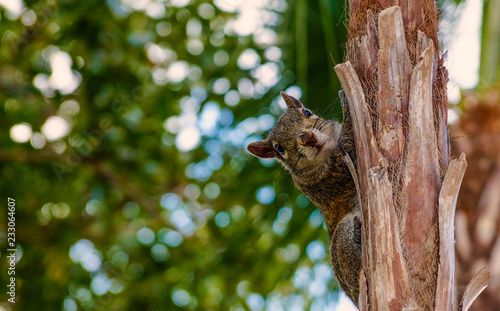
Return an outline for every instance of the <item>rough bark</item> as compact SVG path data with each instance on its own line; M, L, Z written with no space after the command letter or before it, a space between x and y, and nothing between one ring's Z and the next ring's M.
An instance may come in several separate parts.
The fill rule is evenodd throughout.
M390 7L389 1L350 1L350 35L348 61L334 67L348 100L355 135L357 158L357 171L352 175L356 180L362 208L363 268L361 272L359 306L363 310L454 310L458 307L456 301L454 270L455 257L453 228L456 200L466 165L464 154L449 165L449 142L446 124L446 91L445 86L446 74L437 43L437 17L433 3L428 1L419 2L411 1L400 3L401 7ZM465 305L471 303L484 287L485 273L472 281Z
M402 156L404 141L403 128L403 116L406 114L408 98L408 88L410 79L412 72L412 68L406 41L400 7L392 7L381 12L379 16L378 31L379 35L378 68L379 85L378 98L379 102L377 115L379 119L378 126L380 148L385 156L389 161L393 161Z

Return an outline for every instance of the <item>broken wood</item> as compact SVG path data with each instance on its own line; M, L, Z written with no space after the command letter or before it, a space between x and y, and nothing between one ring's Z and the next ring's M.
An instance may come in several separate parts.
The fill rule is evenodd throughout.
M437 286L436 305L435 310L453 310L457 308L454 306L455 298L455 256L454 219L458 194L460 187L467 165L465 158L465 154L462 154L458 160L452 160L450 164L442 185L439 197L439 214L440 260L438 273Z
M456 199L466 165L465 155L449 164L449 141L446 126L446 98L442 96L441 79L447 75L437 49L437 33L428 33L436 29L435 24L425 25L426 21L422 14L436 14L434 6L410 1L401 7L388 7L388 2L379 2L383 9L376 5L361 12L367 5L356 0L351 0L351 23L359 22L350 33L358 36L349 40L349 60L334 67L348 100L355 140L357 159L356 172L350 158L344 158L355 180L362 209L363 268L361 272L359 306L361 310L455 310L455 273L454 223ZM465 301L471 301L485 281L483 277L473 281ZM409 31L413 31L412 43L407 41ZM363 15L366 20L364 26L358 21Z

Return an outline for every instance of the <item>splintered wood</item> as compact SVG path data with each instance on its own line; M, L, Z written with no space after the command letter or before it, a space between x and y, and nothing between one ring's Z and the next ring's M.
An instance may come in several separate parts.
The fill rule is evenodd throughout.
M439 221L440 243L440 255L441 260L438 273L436 303L436 310L453 310L455 300L455 296L453 284L455 283L454 271L455 263L454 256L455 252L454 241L454 219L458 193L467 165L463 152L458 160L452 160L449 166L443 182L439 196Z
M465 155L449 164L448 137L445 114L446 106L445 97L435 96L438 73L446 74L435 43L436 35L429 39L424 32L415 30L412 42L408 42L408 26L422 25L425 21L419 12L419 4L409 1L403 3L403 13L400 7L389 7L374 14L372 10L366 10L366 31L359 31L359 27L351 33L362 33L356 38L350 38L349 60L334 67L348 100L356 142L357 161L356 172L353 163L346 159L356 181L362 206L363 238L363 268L361 272L359 305L361 310L456 310L454 267L454 220L457 195L466 166ZM485 284L484 272L472 286L464 306L469 305ZM364 3L351 0L351 17L359 22L360 10ZM425 6L425 10L433 11L433 7Z
M379 16L378 31L380 48L378 52L378 66L379 88L378 98L379 102L378 108L379 128L379 144L385 156L389 161L393 161L402 155L404 142L403 128L403 116L406 113L408 104L408 89L412 68L406 44L405 34L400 7L392 7L381 12Z
M402 246L399 235L393 233L398 231L398 219L394 207L392 187L387 175L387 163L383 163L370 169L368 173L369 176L367 194L368 201L378 208L372 209L368 209L368 226L379 230L370 230L369 235L368 248L369 265L372 270L371 279L374 283L376 290L371 293L370 301L375 301L380 310L401 310L401 302L399 299L403 294L408 292L409 288L406 267L403 256Z
M440 175L437 142L434 124L432 100L432 72L434 56L434 48L431 44L423 53L420 60L415 66L411 77L408 120L408 142L406 159L404 169L402 194L404 198L404 206L402 210L402 233L414 273L418 275L418 279L425 282L435 273L436 262L429 254L435 244L437 215L437 208L438 198L441 181ZM426 269L419 268L421 266Z

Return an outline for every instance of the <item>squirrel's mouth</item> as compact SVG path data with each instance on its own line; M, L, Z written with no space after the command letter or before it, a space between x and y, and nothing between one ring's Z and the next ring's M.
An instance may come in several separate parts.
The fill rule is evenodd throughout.
M318 144L314 146L316 148L317 152L317 154L321 153L321 151L322 151L325 144L320 145Z
M299 136L304 146L307 147L315 149L316 153L317 154L318 154L322 151L325 144L326 143L320 144L320 143L316 135L311 131L306 131L308 132L303 132L299 134Z

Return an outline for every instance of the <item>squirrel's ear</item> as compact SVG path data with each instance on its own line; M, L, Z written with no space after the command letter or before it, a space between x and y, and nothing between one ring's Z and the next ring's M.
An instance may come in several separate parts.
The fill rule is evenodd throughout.
M267 140L262 140L264 141L259 141L250 143L247 147L247 151L253 155L260 158L274 158L276 154L275 150L272 146Z
M281 93L280 93L283 98L285 101L286 105L290 108L304 108L303 104L298 100L282 91Z

